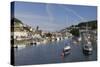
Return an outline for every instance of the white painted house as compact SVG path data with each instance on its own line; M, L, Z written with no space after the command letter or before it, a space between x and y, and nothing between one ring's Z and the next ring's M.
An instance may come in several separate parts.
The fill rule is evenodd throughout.
M14 39L18 40L22 40L23 38L21 37L27 38L28 36L28 32L23 32L25 31L21 32L23 31L19 32L17 31L15 32L14 33Z

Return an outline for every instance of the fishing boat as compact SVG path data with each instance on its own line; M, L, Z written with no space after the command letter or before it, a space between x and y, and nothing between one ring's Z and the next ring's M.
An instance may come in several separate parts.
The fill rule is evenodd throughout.
M83 47L82 45L83 52L85 55L89 55L92 54L93 50L92 42L91 39L90 32L91 32L88 28L88 24L86 24L86 31L85 29L81 35L82 39L82 43Z
M88 54L88 55L92 54L93 50L92 44L89 40L86 45L85 43L83 46L83 52L84 54Z
M71 50L70 52L71 48L68 44L68 46L64 47L63 51L62 56L66 56L66 55L70 54Z

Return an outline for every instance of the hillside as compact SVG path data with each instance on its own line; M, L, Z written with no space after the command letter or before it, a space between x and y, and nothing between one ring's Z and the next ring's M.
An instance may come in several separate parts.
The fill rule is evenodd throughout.
M65 28L61 30L60 31L60 32L64 32L69 31L72 35L77 36L79 36L79 29L86 29L88 27L90 28L88 29L95 30L97 29L97 20L92 20L94 21L82 22L76 25L72 25L69 27Z
M14 32L16 31L18 32L18 31L29 31L29 29L27 29L28 27L25 27L22 21L16 18L14 18L11 20L12 22L11 22L11 26ZM27 29L27 30L26 29Z
M84 22L78 24L77 27L86 27L87 26L92 28L90 29L97 29L97 20L92 21Z
M12 18L11 21L12 26L16 27L20 27L20 25L23 25L22 21L16 18Z

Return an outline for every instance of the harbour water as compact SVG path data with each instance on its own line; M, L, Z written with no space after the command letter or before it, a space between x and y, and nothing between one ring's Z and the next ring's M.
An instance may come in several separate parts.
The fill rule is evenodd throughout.
M81 43L75 44L72 42L72 39L67 39L65 40L60 41L58 42L53 42L46 44L34 45L33 43L33 45L22 48L14 48L15 58L15 65L26 65L37 64L41 64L56 63L70 62L74 62L87 61L93 61L97 60L97 46L95 42L93 45L93 52L92 54L87 56L88 55L83 54L82 49L82 45ZM64 57L62 56L61 55L64 47L68 45L69 43L71 47L71 53L68 55Z

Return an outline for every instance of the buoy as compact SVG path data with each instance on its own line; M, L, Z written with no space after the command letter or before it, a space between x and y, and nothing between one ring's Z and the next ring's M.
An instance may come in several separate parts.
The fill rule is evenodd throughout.
M64 56L64 53L62 53L61 56Z

